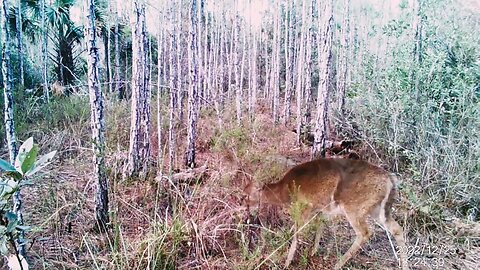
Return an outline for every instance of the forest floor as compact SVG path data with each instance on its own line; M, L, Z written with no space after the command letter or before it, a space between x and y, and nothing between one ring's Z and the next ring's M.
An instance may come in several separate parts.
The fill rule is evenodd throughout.
M27 235L31 244L28 250L31 261L31 269L282 269L292 233L290 229L292 224L285 210L270 206L263 206L257 211L248 211L241 205L242 189L247 178L265 182L277 180L288 167L284 158L299 164L310 159L309 147L298 147L295 142L295 134L283 125L273 126L268 110L260 106L251 124L245 120L242 128L236 127L234 113L225 113L222 130L213 111L202 111L198 125L197 166L207 166L205 173L187 181L170 182L167 177L157 177L157 170L142 179L124 179L120 177L128 142L128 104L108 106L108 155L107 162L110 180L111 231L107 235L94 232L94 202L95 184L92 179L88 115L49 132L37 130L31 132L39 142L41 151L59 150L57 161L24 192L26 222L35 226L35 230ZM401 192L394 206L394 215L405 230L408 239L411 269L480 269L479 224L468 224L454 218L448 221L429 218L412 206ZM317 221L301 232L301 241L292 265L290 269L332 269L339 256L348 249L354 238L354 233L345 220ZM346 269L399 269L387 233L373 223L374 235L358 254L347 264ZM308 256L314 237L314 225L321 225L325 227L319 250L315 256ZM180 128L178 134L178 164L182 164L185 130ZM154 146L154 156L158 154L158 146ZM408 185L408 176L403 182ZM422 192L418 186L414 191Z

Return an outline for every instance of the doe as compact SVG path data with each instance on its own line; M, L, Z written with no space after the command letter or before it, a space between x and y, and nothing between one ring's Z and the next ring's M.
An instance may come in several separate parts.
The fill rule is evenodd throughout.
M396 187L399 181L394 175L377 166L361 160L339 159L319 159L298 165L290 169L279 182L261 185L257 182L251 180L244 189L246 196L246 204L251 207L265 203L282 206L288 206L295 203L299 203L304 206L301 210L301 220L295 222L293 239L286 258L285 269L289 266L294 256L298 240L297 231L309 218L320 213L330 216L339 214L345 216L355 232L356 236L354 243L335 265L335 269L341 269L371 236L367 220L371 218L379 223L391 233L395 239L399 248L401 268L407 270L408 266L404 234L402 228L392 217L391 210L396 192ZM312 252L312 256L318 250L322 229L318 227Z

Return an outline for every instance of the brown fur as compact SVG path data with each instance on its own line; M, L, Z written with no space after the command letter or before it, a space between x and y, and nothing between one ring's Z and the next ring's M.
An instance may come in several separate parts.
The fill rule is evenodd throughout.
M396 177L379 167L362 160L340 159L320 159L301 164L289 170L279 182L260 186L254 182L250 182L243 191L248 195L246 203L250 206L258 205L264 203L287 206L295 202L300 202L306 205L302 212L303 222L319 212L329 215L341 214L345 216L357 234L355 241L348 251L342 256L334 269L341 269L346 262L360 249L361 245L367 241L371 234L367 222L368 217L376 220L392 234L400 248L401 265L403 270L408 269L404 236L402 228L398 224L391 216L391 209L396 191L396 186L398 181ZM297 243L297 234L295 233L287 258L286 266L287 268L293 258ZM312 253L313 255L318 248L321 229L319 227ZM295 224L296 230L303 224Z
M65 95L65 87L59 81L55 81L51 86L51 91L55 97L56 96L59 97Z

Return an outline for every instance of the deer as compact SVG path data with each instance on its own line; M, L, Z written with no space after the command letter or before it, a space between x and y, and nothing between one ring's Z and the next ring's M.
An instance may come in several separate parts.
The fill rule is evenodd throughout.
M337 216L344 216L355 232L356 237L352 245L340 258L333 269L339 270L350 260L369 239L372 234L367 221L372 218L393 236L398 246L401 270L409 270L407 259L405 238L402 227L398 224L392 216L392 207L397 191L397 187L400 182L396 176L377 166L362 160L323 158L298 165L288 170L281 180L275 183L261 184L250 179L242 191L246 194L243 199L247 207L258 207L263 203L285 207L300 202L302 206L299 221L295 221L293 226L294 232L284 267L287 268L293 260L298 241L298 229L305 225L310 221L320 215L330 218ZM321 224L316 230L315 241L311 254L312 257L317 252L322 232Z

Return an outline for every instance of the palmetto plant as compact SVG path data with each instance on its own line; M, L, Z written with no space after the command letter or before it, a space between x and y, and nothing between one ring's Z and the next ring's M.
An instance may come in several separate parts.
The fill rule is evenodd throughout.
M70 15L70 9L78 2L75 0L54 0L51 4L46 6L46 29L50 44L49 58L55 65L54 72L57 80L64 85L72 84L84 66L80 64L79 57L82 51L79 46L83 36L83 26L75 24ZM42 31L41 26L41 21L42 17L41 10L41 0L22 0L22 29L26 37L33 42L40 42L39 35ZM98 23L99 33L103 36L109 35L104 22L105 14L103 11L105 5L100 4L96 10L96 19ZM12 35L17 32L16 17L16 13L17 7L11 7L10 12L10 27Z

